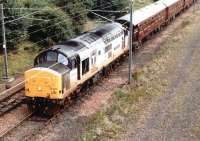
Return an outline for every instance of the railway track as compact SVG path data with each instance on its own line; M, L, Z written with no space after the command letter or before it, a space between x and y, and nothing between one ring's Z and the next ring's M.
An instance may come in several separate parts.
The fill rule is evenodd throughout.
M36 116L35 117L33 112L28 114L29 115L24 116L24 118L9 128L5 130L0 133L0 140L6 140L7 137L11 136L17 132L19 131L22 132L26 133L26 131L31 133L29 133L25 134L23 138L24 141L30 140L33 136L37 134L44 128L51 123L53 119L54 119L64 112L64 109L66 109L71 105L68 103L72 103L71 104L75 102L79 99L79 95L76 95L76 96L71 98L62 110L60 110L55 114L49 118L41 118ZM23 88L0 100L0 116L10 111L18 106L23 103L25 99L24 94L24 88ZM115 63L115 67L109 71L107 75L103 76L103 78L109 78L110 73L118 67L124 60L128 56L124 56L123 59L121 59ZM81 94L80 95L85 95L91 87L95 85L96 84L93 85L86 88L88 89L84 89L80 92ZM32 131L27 131L28 127L30 130L30 126Z
M12 131L19 126L26 120L30 118L33 114L34 113L31 113L26 116L21 120L17 123L9 128L10 129L5 130L0 133L0 139L1 139Z
M4 115L5 114L13 109L14 109L24 103L25 99L24 94L24 90L23 88L13 93L8 94L7 96L1 99L0 100L0 116Z
M59 110L54 116L46 117L41 117L36 114L33 112L32 112L28 114L21 120L17 123L6 130L2 131L0 134L0 140L6 140L6 137L12 136L13 133L14 135L16 130L16 132L20 131L24 134L21 135L24 135L23 138L24 141L26 141L30 139L35 135L37 134L50 123L55 118L60 114L62 113Z

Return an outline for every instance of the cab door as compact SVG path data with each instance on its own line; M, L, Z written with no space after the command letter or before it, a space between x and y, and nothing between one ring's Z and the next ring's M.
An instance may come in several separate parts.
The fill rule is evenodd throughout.
M95 51L92 51L91 56L91 65L92 69L95 69L97 64L97 50L93 50Z

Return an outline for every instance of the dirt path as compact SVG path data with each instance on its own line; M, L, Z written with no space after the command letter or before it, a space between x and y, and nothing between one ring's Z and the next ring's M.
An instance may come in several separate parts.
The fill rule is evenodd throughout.
M145 112L145 116L140 116L144 118L130 127L126 134L124 134L119 140L134 141L195 141L200 140L200 54L200 24L196 22L195 29L194 27L192 33L187 40L182 39L178 42L182 42L182 46L175 56L172 60L171 65L173 66L173 70L164 77L170 81L170 85L167 89L166 93L161 96L152 102L148 109Z
M188 51L185 55L178 68L176 68L176 78L172 79L172 84L169 88L167 93L156 101L153 105L150 112L152 113L147 118L143 128L138 129L133 137L129 137L129 140L139 140L143 141L152 140L198 140L199 138L194 135L192 131L196 124L198 124L200 115L200 85L200 61L199 63L200 57L199 55L200 51L199 45L200 43L197 39L191 46L187 46Z

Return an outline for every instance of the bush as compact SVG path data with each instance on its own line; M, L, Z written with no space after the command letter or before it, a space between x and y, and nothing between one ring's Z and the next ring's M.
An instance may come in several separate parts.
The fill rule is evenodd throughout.
M49 8L49 9L34 15L32 25L34 25L28 28L28 33L31 41L33 41L42 44L46 46L54 44L56 42L62 41L67 39L73 36L74 35L72 25L72 23L69 17L62 11L55 8ZM44 20L39 20L42 19Z
M101 10L120 11L125 11L127 8L129 0L93 0L94 2L92 10L93 9ZM109 13L105 12L96 12L99 13L101 15L109 17L115 16L113 17L117 18L121 16L125 14L123 13L117 13L107 12Z
M53 4L54 0L3 0L2 2L4 5L4 11L5 15L6 31L6 36L8 49L16 49L16 45L22 41L23 40L31 39L32 41L37 42L40 40L42 40L46 39L46 42L41 42L45 44L47 44L57 42L70 37L74 35L72 25L72 21L68 15L64 13L61 9L59 11L58 8ZM32 13L36 11L41 11L36 14L32 14L32 15L25 18L11 22L7 23L6 22L14 20L19 18L25 15ZM2 32L0 27L0 41L2 44L2 36L1 38ZM19 8L22 7L26 9L13 9L15 8ZM28 34L32 33L34 32L35 33L28 36L30 35ZM50 20L46 23L45 20ZM49 28L45 28L49 26L52 26ZM60 22L60 24L56 23ZM52 36L55 35L56 33L56 36ZM74 30L76 30L75 27ZM0 51L2 51L1 48ZM48 9L46 10L43 9Z
M74 31L77 34L81 33L83 30L84 25L87 19L87 12L86 7L82 1L80 0L56 0L55 3L57 5L64 8L61 9L68 15L69 15L73 23Z
M20 20L15 20L25 15L30 14L35 11L27 9L20 9L21 8L43 8L48 6L48 1L51 1L49 0L42 1L40 0L2 0L2 2L4 5L4 12L5 18L6 36L8 49L16 49L16 44L17 44L22 40L27 39L28 35L27 34L27 29L32 23L31 15L30 17L21 18ZM2 37L0 37L1 38L0 40L2 43ZM0 29L0 34L2 34L2 32ZM15 8L19 8L19 9L15 9ZM13 22L10 22L11 21Z
M17 20L9 23L6 22L11 21L20 17L23 15L25 15L28 13L25 11L23 11L15 9L4 9L5 20L6 34L8 49L15 49L14 46L18 41L19 40L15 38L18 37L19 37L25 34L25 29L27 22L25 22L26 19ZM22 7L24 7L24 4L18 0L13 1L7 0L3 0L2 3L4 4L4 8ZM2 32L0 29L0 34L2 34ZM1 42L2 42L2 37L0 38Z

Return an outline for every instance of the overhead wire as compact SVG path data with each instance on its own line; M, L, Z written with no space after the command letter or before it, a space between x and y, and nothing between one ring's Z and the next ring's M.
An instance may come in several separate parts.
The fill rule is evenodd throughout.
M19 39L23 37L27 37L31 35L44 29L49 29L47 28L53 27L62 23L68 20L68 19L61 21L53 25L48 26L34 31L33 32L29 32L28 34L20 36L21 37L17 37L10 40L7 40L11 42L17 39ZM88 10L84 10L81 12L82 13L78 15L71 18L74 19L80 17L82 15L83 15L88 12ZM110 4L110 5L103 8L104 9L114 6ZM105 6L105 4L101 6L101 7ZM118 5L120 4L115 4Z
M5 24L17 21L23 19L25 17L27 17L35 14L36 13L37 13L45 11L50 10L50 7L49 7L45 9L44 8L31 13L26 15L21 16L21 17L8 21L5 22ZM71 8L69 7L73 5L66 5L61 7L57 7L53 10L57 10L55 11L59 10L63 8L68 8L66 7ZM6 9L13 9L11 8L3 8ZM20 9L19 7L18 9ZM6 18L6 17L5 16L5 18Z
M27 82L29 80L34 78L38 76L41 72L36 74L30 78L26 79L23 81L19 83L11 88L12 89L16 88L18 86L22 85L22 84ZM51 68L58 64L58 63L59 62L55 63L52 65L46 68ZM0 94L1 95L9 91L10 90L6 90L1 93ZM46 40L45 38L44 40L42 40L38 42L34 43L37 44L38 44L38 43L43 41ZM58 34L51 36L50 37L56 36ZM124 23L125 24L128 22ZM62 33L57 33L60 34ZM66 30L65 32L67 32Z
M74 5L76 4L71 4L69 5L64 6L60 7L57 7L55 10L55 11L59 10L63 8L69 8ZM104 7L102 6L107 5L109 4L102 4L104 5L96 6L94 9L93 7L94 11L96 8ZM10 23L16 21L18 21L18 19L15 19L11 21L7 21ZM19 17L21 18L19 20L24 18L28 16L29 15L23 15L23 17ZM17 10L21 8L19 8L3 8L6 9L16 9ZM112 5L112 6L117 4L113 4L111 2L113 2L115 1L111 1L110 3L109 1L110 4L108 5ZM36 25L38 24L33 24L27 27L28 28ZM7 33L5 34L7 35L12 33L12 31L11 31ZM43 11L48 10L50 9L48 8L46 9L42 9ZM50 19L49 21L54 20L59 18L60 17L54 19ZM87 9L85 10L83 10L83 12L87 10L87 11L91 11ZM23 9L30 9L28 8L22 8ZM107 7L102 8L105 9L109 7ZM9 17L14 17L15 16L11 16ZM8 18L8 17L4 17L7 18ZM46 22L45 19L44 21ZM118 3L117 5L119 5ZM86 11L85 13L87 13Z
M38 10L42 11L49 10L49 7L43 8L34 8L20 7L6 7L5 9L5 7L2 9L13 10L29 10L33 11L31 10L35 11L33 10ZM75 4L68 4L70 5L61 6L57 6L58 9L67 8L71 8L71 6L77 5ZM94 9L102 7L102 5L101 3L100 5L93 8ZM110 3L109 1L110 5L113 5L113 3L111 3L116 1L110 1ZM107 5L107 3L102 4L104 5ZM84 2L88 2L86 1L81 1Z
M49 27L41 28L42 29L37 30L30 33L28 35L22 35L22 36L12 39L8 41L14 41L14 40L22 37L27 37L29 35L33 34L32 34L44 29L52 27L52 26L56 26L57 24L59 24L65 21L65 20L61 21L62 22L56 23L55 25L48 26ZM36 44L41 42L41 41L45 41L48 37L43 40L36 42ZM112 4L111 6L104 7L104 9L113 6ZM78 16L74 16L74 18L78 17ZM71 30L67 30L65 33ZM101 5L101 8L103 5ZM53 37L56 35L52 36ZM58 34L56 34L57 36ZM24 38L23 40L25 40ZM100 7L100 6L97 6ZM83 10L86 11L86 10ZM82 14L83 14L83 13ZM79 15L80 16L80 15Z
M28 82L27 81L36 77L40 74L42 73L40 72L36 74L30 78L26 79L23 81L14 86L8 90L6 90L0 93L0 95L1 95L11 90L12 89L13 89L23 84L24 83ZM57 62L48 67L46 68L51 68L60 63ZM127 23L127 22L126 21L126 23ZM125 23L124 22L124 24L125 24Z
M7 24L10 23L17 21L18 21L24 18L35 14L40 12L42 11L35 11L35 12L28 14L13 20L7 21L3 24Z
M61 34L59 33L58 34L51 36L48 37L56 37L54 36ZM68 30L67 30L62 33L65 33L71 30L72 29ZM32 34L36 32L37 32L39 31L35 31L31 33ZM37 42L36 43L36 44L40 43L41 41ZM42 40L45 41L47 39ZM48 28L47 26L45 29ZM40 28L39 32L41 30ZM80 24L83 25L85 24ZM29 34L29 35L30 35L31 34ZM34 44L35 44L35 43L34 43Z

